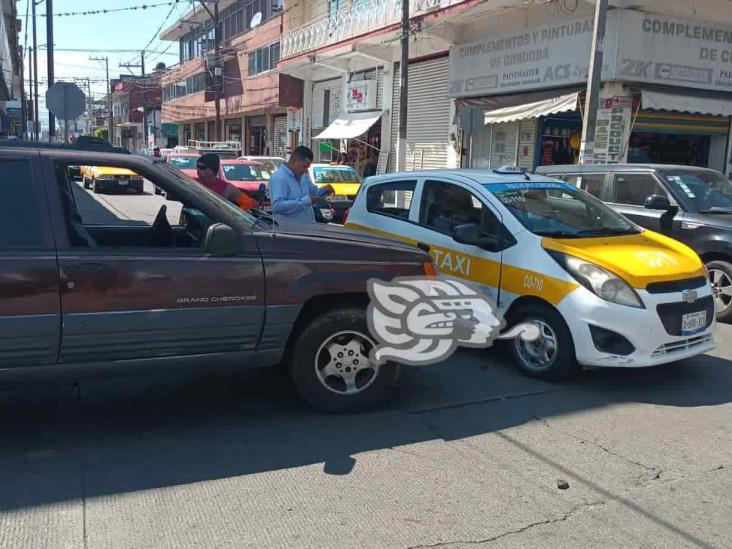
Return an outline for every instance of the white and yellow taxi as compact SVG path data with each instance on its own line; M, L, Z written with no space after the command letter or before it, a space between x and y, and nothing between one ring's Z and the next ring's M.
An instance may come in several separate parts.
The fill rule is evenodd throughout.
M520 368L536 377L557 378L570 374L579 366L643 367L667 363L710 351L715 347L714 297L702 262L694 251L673 239L643 229L574 186L548 178L525 174L515 169L495 170L454 170L390 174L368 178L360 190L347 219L346 227L410 242L428 244L437 271L481 284L509 325L527 321L539 326L542 337L532 343L516 338L511 349Z

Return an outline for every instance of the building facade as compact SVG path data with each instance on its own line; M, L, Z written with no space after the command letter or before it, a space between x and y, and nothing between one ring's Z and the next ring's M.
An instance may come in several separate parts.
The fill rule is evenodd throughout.
M163 95L162 120L164 125L177 124L179 144L188 144L191 140L208 141L239 141L243 154L284 156L290 144L287 129L287 111L301 107L303 96L302 81L277 72L280 55L282 4L268 0L224 0L219 3L219 54L217 58L213 19L205 9L197 7L160 35L162 40L177 40L179 48L179 65L168 70L162 77ZM220 112L217 124L216 105L217 94Z
M17 18L16 4L14 0L1 0L2 14L0 21L0 134L21 136L23 123L23 57L18 38L21 28L21 21Z
M158 128L150 124L150 120L155 121L156 117L155 113L161 111L162 105L162 90L159 76L154 74L149 76L124 76L112 81L112 108L114 131L114 141L117 146L125 147L134 152L138 152L150 146L148 139L152 128L153 140L161 135L162 125ZM157 144L154 140L153 147Z

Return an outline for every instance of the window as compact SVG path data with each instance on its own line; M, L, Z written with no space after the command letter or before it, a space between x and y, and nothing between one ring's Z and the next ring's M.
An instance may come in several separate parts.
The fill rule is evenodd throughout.
M643 206L647 197L653 195L660 195L667 196L666 193L651 174L628 174L624 175L615 175L615 203L632 205Z
M406 220L408 219L414 191L416 186L416 181L400 181L372 186L368 189L366 199L368 211L374 213L400 218Z
M279 54L280 46L278 42L253 51L249 53L248 62L248 73L250 76L264 72L276 69L277 62L279 61Z
M468 190L453 184L435 181L426 181L423 192L420 215L420 224L444 234L452 236L456 227L465 224L481 224L487 234L494 234L498 229L500 223L490 210Z
M36 207L38 203L34 196L32 174L29 162L22 160L0 160L0 248L42 248L42 240Z
M82 248L170 248L182 252L200 250L204 247L206 233L210 225L221 220L209 218L194 202L183 202L154 194L154 184L166 188L164 181L154 183L125 168L109 166L85 166L81 167L82 181L73 180L66 164L59 163L54 167L67 218L67 225L71 246ZM164 164L159 167L197 195L200 204L216 202L212 207L234 211L250 227L254 222L253 218L229 202L205 189L202 185L183 175L173 167ZM127 198L128 193L139 195L134 201Z
M606 174L595 173L591 174L580 174L566 175L561 178L571 184L576 186L594 196L597 198L601 198L603 191L604 182Z

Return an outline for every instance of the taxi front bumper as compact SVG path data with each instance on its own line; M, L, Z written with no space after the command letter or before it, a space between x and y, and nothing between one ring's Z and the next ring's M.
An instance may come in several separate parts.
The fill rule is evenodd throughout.
M559 309L568 325L573 337L577 361L582 365L602 367L649 367L678 361L711 351L716 345L714 330L716 325L713 297L711 287L707 286L697 289L698 299L692 303L684 303L682 293L651 294L643 290L636 290L645 305L644 309L614 304L601 299L583 287L578 288L560 303ZM592 326L620 335L632 345L632 352L606 352L598 348L597 337L593 337ZM681 318L683 314L697 312L706 311L707 318L706 327L694 333L685 334L681 330Z

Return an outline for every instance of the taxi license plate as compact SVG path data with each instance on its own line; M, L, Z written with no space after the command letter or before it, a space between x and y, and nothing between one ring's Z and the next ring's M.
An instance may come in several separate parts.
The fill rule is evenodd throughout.
M701 311L699 312L690 313L682 315L682 325L681 327L682 335L689 335L703 330L706 328L707 320L707 311Z

